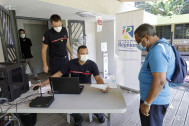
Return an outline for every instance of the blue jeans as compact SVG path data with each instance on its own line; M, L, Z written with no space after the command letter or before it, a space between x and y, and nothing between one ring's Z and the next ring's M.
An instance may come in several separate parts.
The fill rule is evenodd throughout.
M146 116L141 113L140 108L139 110L141 122L141 126L162 126L164 117L166 113L167 107L168 109L169 104L165 104L167 105L151 105L149 113L149 116ZM143 104L144 101L140 100L140 105Z

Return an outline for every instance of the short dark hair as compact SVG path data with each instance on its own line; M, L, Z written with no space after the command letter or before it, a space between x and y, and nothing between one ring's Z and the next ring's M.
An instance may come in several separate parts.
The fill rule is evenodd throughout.
M23 29L19 29L19 33L22 31L26 32L25 31L24 29Z
M80 45L82 46L79 46L77 51L79 55L79 50L82 49L84 49L88 47L84 45Z
M148 24L143 24L141 25L135 30L134 34L138 34L139 37L142 38L146 35L153 36L157 35L156 34L156 31L154 27L152 25Z
M59 15L55 14L51 15L50 20L52 24L53 20L55 22L61 21L61 17Z

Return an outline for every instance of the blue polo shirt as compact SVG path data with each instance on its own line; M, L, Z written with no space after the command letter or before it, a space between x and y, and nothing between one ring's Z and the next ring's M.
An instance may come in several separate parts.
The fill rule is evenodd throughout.
M169 80L171 78L175 70L175 55L170 45L165 43L164 42L167 42L164 38L162 38L151 46L149 49L149 50L139 74L140 90L140 95L142 100L144 101L147 97L151 87L153 79L152 73L155 72L166 72L166 76ZM161 105L169 104L171 101L171 87L169 86L167 80L166 83L160 94L159 94L153 102L152 104ZM148 63L149 63L150 69L147 68ZM154 45L158 42L160 42L155 46ZM165 41L163 42L162 42L160 41Z
M62 66L62 69L61 67L60 71L64 76L64 74L68 74L71 73L71 77L79 77L79 83L91 83L91 75L95 76L94 77L98 75L99 75L99 71L97 66L96 63L91 60L87 60L85 64L81 65L79 64L78 57L77 59L73 59L69 61L66 65Z

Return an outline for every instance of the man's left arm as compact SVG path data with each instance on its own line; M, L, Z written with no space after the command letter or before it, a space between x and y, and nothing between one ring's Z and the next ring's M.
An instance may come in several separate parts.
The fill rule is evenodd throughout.
M95 76L95 81L96 79L97 84L104 84L104 82L100 75L96 75L98 76ZM106 90L101 90L105 93L109 91L109 87L107 87Z
M66 44L67 48L68 52L69 50L70 56L70 60L73 59L73 55L69 42L68 38L67 40L67 46Z
M30 39L27 40L29 40L30 48L30 52L32 49L32 43Z
M153 80L152 85L150 89L149 93L146 99L145 100L148 104L152 104L152 103L158 95L159 95L163 88L166 82L166 72L152 72ZM150 107L151 106L148 106L143 103L140 107L140 109L143 114L147 116L149 115Z

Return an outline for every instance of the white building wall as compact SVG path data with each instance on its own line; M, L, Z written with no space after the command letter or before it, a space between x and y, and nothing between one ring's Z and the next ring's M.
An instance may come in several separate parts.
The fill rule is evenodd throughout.
M46 24L45 20L43 23L43 21L31 20L17 19L17 28L20 29L24 29L24 24L39 24L46 25Z
M144 10L143 23L150 23L152 25L157 25L157 16L152 14L145 11Z
M89 55L89 59L94 61L95 63L96 61L96 32L95 34L96 27L95 22L93 22L85 21L85 28L86 32L85 30L86 34L86 46L88 47Z
M111 21L103 21L102 32L96 32L96 50L97 50L96 54L97 60L97 64L99 68L99 71L102 72L103 70L102 54L101 49L101 42L107 42L107 46L108 58L108 64L109 74L114 74L114 22L113 20Z

